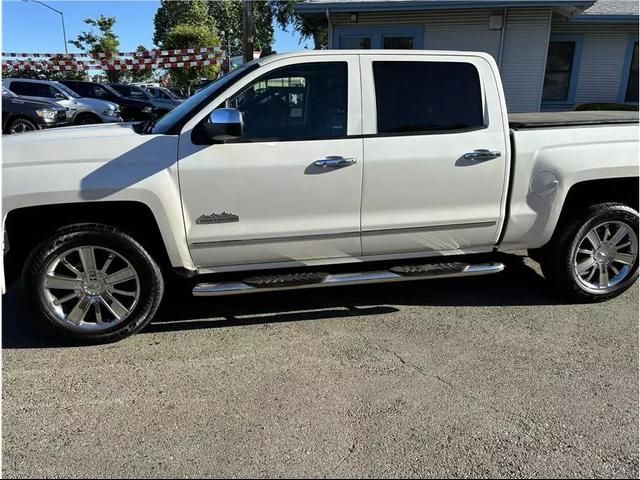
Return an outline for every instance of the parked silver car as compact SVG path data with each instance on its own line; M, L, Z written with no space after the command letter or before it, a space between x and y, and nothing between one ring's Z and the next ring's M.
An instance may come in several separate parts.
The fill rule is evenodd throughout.
M67 112L67 123L75 125L114 122L122 122L119 106L113 103L97 99L81 97L63 84L53 81L16 78L4 78L3 86L14 93L25 98L43 101L53 102L65 108Z

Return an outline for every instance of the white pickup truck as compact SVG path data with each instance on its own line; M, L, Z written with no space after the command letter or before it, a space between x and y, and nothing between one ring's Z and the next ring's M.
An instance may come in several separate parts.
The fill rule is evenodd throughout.
M544 275L567 293L586 301L608 300L632 286L638 275L638 114L579 112L508 115L497 66L490 55L469 52L368 50L308 52L269 56L245 65L222 77L156 122L72 127L31 133L3 139L3 218L6 282L22 273L24 293L45 324L76 338L92 341L114 341L142 329L157 313L167 279L176 274L188 278L197 297L304 288L491 274L505 269L498 252L526 249L541 263Z

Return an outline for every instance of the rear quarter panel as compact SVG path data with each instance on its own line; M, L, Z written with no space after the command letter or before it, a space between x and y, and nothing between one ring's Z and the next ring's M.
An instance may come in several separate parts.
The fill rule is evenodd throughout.
M572 186L584 181L613 178L638 177L638 125L596 126L545 128L513 131L513 140L515 157L509 217L500 250L510 250L541 247L549 241L556 227L566 197ZM557 186L551 185L555 176ZM545 188L540 188L541 181Z

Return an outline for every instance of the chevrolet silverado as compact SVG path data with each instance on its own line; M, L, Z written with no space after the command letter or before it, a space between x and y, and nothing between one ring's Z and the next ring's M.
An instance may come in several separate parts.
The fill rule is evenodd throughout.
M540 263L544 276L564 293L583 301L605 301L628 289L638 278L638 113L618 112L575 112L508 115L498 68L491 55L472 52L344 50L271 55L246 64L215 81L157 121L73 127L30 133L3 139L3 185L4 273L7 284L21 274L23 291L45 326L85 341L114 341L141 330L156 315L168 279L185 276L195 296L216 296L280 290L493 274L505 269L499 253L525 249Z

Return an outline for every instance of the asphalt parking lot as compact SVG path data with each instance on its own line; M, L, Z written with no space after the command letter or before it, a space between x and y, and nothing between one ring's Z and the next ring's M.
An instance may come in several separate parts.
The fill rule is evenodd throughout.
M463 477L638 477L638 287L612 302L593 305L568 304L548 287L533 264L514 256L504 274L468 279L326 289L219 299L169 298L159 321L136 336L116 344L88 347L63 346L37 334L27 320L29 314L11 290L3 300L3 473L5 477Z

